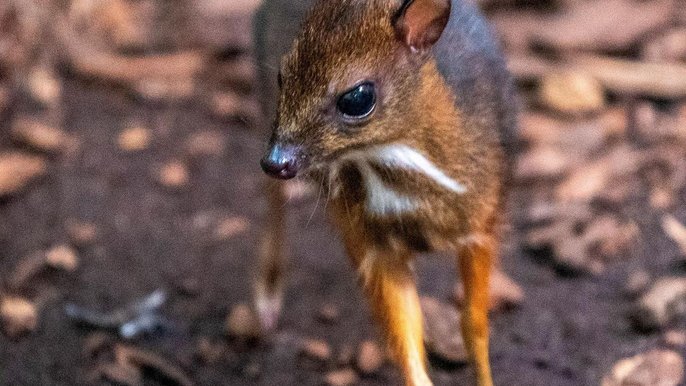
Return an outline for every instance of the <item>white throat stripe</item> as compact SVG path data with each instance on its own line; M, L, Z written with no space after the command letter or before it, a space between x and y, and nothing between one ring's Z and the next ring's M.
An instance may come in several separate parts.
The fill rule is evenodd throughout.
M461 194L467 191L466 187L448 176L423 155L416 150L406 145L398 144L380 147L376 152L379 159L390 166L394 166L420 172L424 174L439 184L448 189Z
M363 161L358 161L357 165L364 179L367 192L367 206L369 211L381 215L399 215L405 213L411 212L417 209L417 205L411 198L401 195L390 189L385 185L368 164Z

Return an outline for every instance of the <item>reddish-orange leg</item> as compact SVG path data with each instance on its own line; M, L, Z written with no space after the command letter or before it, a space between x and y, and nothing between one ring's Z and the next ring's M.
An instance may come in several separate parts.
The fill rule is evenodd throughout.
M463 306L462 327L462 333L465 344L475 367L478 386L493 386L489 361L489 331L488 320L489 298L489 275L496 248L495 238L491 236L483 236L476 239L462 248L458 256L461 277L465 293L465 301Z

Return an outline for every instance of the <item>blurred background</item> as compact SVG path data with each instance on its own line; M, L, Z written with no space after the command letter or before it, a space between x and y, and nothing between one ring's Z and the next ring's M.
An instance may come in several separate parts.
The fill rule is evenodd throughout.
M266 183L257 164L267 137L254 128L260 117L254 94L255 76L251 54L251 18L259 0L1 0L0 11L0 385L398 385L399 377L387 360L336 235L327 224L316 190L298 182L288 184L291 272L284 315L273 336L261 335L250 308L250 285L265 206L262 195ZM517 164L500 267L493 278L492 362L496 385L683 385L686 341L686 4L681 0L484 0L478 2L498 33L521 92L521 155ZM462 298L450 260L433 257L419 259L418 274L427 326L432 375L437 385L471 384L473 378L458 333L459 314L453 308Z

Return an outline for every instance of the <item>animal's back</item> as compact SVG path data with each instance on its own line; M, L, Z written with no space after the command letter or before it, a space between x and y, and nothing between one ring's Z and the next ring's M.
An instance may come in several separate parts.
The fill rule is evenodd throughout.
M451 15L443 34L433 49L439 70L456 96L456 103L468 125L486 134L495 130L498 138L502 143L508 159L508 166L514 155L517 132L516 116L517 108L514 84L507 69L501 50L484 18L476 7L466 0L451 0Z

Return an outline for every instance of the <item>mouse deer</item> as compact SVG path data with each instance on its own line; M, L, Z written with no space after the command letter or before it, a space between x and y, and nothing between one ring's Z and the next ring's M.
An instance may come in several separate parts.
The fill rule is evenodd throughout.
M492 385L489 361L488 294L489 272L498 252L499 227L503 216L504 187L511 161L510 147L516 131L513 85L500 50L481 15L467 0L330 0L304 1L266 0L256 16L256 51L263 111L272 130L268 150L260 164L266 173L278 179L289 179L298 175L320 184L330 199L328 211L343 240L347 252L375 318L407 385L432 385L427 374L421 312L413 271L413 257L418 253L440 251L455 257L465 290L462 323L463 339L475 367L478 386ZM260 253L260 263L255 288L255 305L264 329L274 328L282 303L284 260L284 197L282 184L268 185L269 219Z

